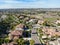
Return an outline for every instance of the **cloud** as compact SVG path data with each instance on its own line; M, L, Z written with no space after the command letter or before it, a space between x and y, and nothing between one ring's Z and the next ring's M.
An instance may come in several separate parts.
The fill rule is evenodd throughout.
M28 3L27 2L23 2L14 0L7 0L9 1L6 0L2 1L4 0L0 1L5 3L4 4L0 4L0 8L34 8L35 6L35 8L44 3L44 2L41 1L37 2L36 1ZM28 0L26 0L26 1L27 1Z
M59 4L60 1L60 0L0 0L0 9L3 8L55 8L60 7L60 4L59 6L60 3Z
M18 1L27 2L31 2L40 1L38 0L19 0ZM16 0L16 1L17 1L17 0Z

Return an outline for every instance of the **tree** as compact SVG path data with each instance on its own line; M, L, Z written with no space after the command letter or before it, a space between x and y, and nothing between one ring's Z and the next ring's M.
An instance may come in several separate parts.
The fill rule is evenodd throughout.
M60 23L56 24L59 26L60 26Z
M43 33L42 29L38 28L40 29L37 29L38 33L40 34L39 37L42 38L43 34Z
M45 26L52 26L51 22L46 20L45 20L43 24Z
M34 40L30 40L30 45L34 45L35 41Z
M58 37L58 35L55 35L56 40Z
M1 37L0 40L0 45L4 42L4 41Z
M4 38L4 43L9 43L10 40L8 38Z
M16 41L18 44L19 45L24 45L24 41L21 37L21 39L19 39Z
M19 23L19 19L15 16L14 15L10 15L5 18L5 19L0 21L0 34L5 33L7 33L7 30L9 30L13 28L14 28L15 25Z

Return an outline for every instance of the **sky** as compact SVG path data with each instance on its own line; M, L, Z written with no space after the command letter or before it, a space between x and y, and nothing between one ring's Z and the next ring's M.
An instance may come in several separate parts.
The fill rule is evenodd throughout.
M0 9L13 8L60 8L60 0L0 0Z

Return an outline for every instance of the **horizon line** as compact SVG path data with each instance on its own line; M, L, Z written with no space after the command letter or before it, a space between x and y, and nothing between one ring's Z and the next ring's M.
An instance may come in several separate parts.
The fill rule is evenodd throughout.
M60 8L0 8L1 9L60 9Z

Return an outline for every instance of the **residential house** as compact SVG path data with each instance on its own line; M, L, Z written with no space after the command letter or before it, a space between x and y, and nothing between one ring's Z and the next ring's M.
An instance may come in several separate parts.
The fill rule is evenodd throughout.
M37 21L36 19L30 19L29 22L34 23L38 22Z
M31 26L36 29L36 28L40 28L41 26L39 24L35 24Z
M10 42L12 43L4 43L1 45L19 45L15 42Z
M22 19L24 18L24 17L23 15L18 18Z
M30 19L31 18L27 17L23 19L26 21L29 21Z
M43 24L44 22L44 20L38 20L37 24L38 23L39 24Z
M11 40L14 39L12 40L16 39L20 39L18 38L22 37L23 31L21 30L16 30L12 31L9 35L9 39Z
M60 39L56 39L58 40L50 41L47 43L50 45L60 45Z
M58 20L55 22L56 24L60 23L60 20Z
M23 29L25 25L24 24L21 24L17 25L15 29L16 29L19 28L17 29L22 28Z
M21 36L22 38L23 30L24 25L22 24L18 24L20 25L17 25L14 31L13 31L9 34L9 38L10 40L13 39L19 39Z
M42 29L44 33L50 36L57 36L55 35L60 36L60 31L52 27L45 27Z

